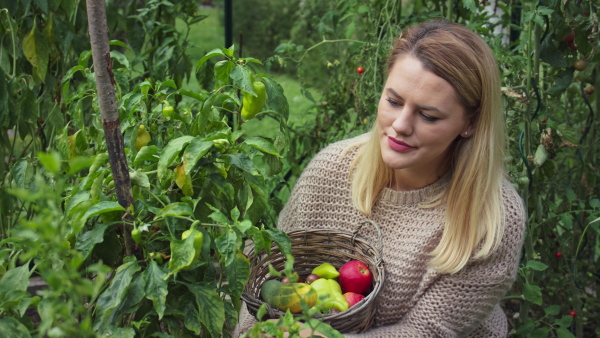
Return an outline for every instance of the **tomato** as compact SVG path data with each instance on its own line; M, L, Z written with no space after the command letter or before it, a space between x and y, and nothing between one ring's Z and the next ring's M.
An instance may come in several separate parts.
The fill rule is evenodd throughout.
M578 71L582 71L586 69L587 64L585 60L578 60L574 62L574 68Z
M140 244L143 242L142 235L142 231L138 228L134 228L131 232L131 236L135 243Z
M573 42L575 37L575 32L572 31L567 35L562 38L562 41L568 44Z
M562 257L562 253L560 252L556 252L555 255L556 258L561 258Z
M573 41L572 41L568 43L568 48L572 50L577 50L577 47Z
M568 315L574 317L574 319L577 315L576 311L573 311L573 310L569 312Z
M363 67L357 67L356 71L357 71L358 74L363 74L365 70Z
M170 120L172 117L174 112L174 108L171 106L167 104L163 107L162 112L163 117L167 120Z
M595 90L593 86L589 86L585 88L584 92L588 95L592 95L593 94Z

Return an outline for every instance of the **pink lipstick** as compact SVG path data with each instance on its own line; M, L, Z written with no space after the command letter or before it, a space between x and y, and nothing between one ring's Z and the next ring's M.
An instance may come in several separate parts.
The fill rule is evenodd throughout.
M388 137L388 143L391 148L396 151L401 152L406 152L415 149L415 148L407 144L392 137Z

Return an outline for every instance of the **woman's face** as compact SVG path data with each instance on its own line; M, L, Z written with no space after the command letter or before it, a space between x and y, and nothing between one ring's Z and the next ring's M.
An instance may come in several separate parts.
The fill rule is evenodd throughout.
M462 104L458 101L456 92L448 82L422 67L422 63L416 57L404 56L396 61L387 79L378 107L377 129L384 163L395 170L397 180L402 178L412 180L408 186L420 187L437 179L437 175L442 175L451 144L457 137L469 137L472 133L468 117Z

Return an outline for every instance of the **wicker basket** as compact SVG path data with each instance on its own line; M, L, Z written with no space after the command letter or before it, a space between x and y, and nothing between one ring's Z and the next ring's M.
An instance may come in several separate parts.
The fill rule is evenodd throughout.
M305 278L317 266L325 262L330 263L338 269L345 263L352 260L358 260L364 262L370 269L373 279L372 289L366 297L347 311L331 314L314 316L343 333L356 332L363 332L369 329L373 324L375 312L375 299L381 290L384 279L384 271L382 259L383 242L380 228L373 221L367 221L357 226L354 232L331 230L302 230L292 231L287 234L291 241L292 253L294 257L294 269L301 277ZM273 245L271 249L271 254L269 258L264 250L259 255L255 255L253 249L248 254L251 259L251 268L250 277L242 296L250 313L255 316L260 306L264 303L260 298L260 289L263 283L269 279L269 263L273 265L276 270L283 271L285 258L277 246ZM357 236L358 232L364 224L372 224L377 230L379 241L377 250L364 240ZM267 313L263 319L272 319L284 316L285 312L267 305Z

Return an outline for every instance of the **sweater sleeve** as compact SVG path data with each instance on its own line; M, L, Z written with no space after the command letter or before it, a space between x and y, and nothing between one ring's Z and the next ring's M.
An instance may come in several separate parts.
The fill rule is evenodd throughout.
M448 337L501 337L504 333L494 332L479 332L483 320L494 321L502 321L506 326L506 319L498 305L500 301L514 281L520 259L520 254L524 236L525 218L522 202L514 189L505 182L504 186L506 229L500 248L486 259L473 261L458 273L438 275L436 280L419 298L417 302L398 323L373 328L365 333L344 335L347 337Z

